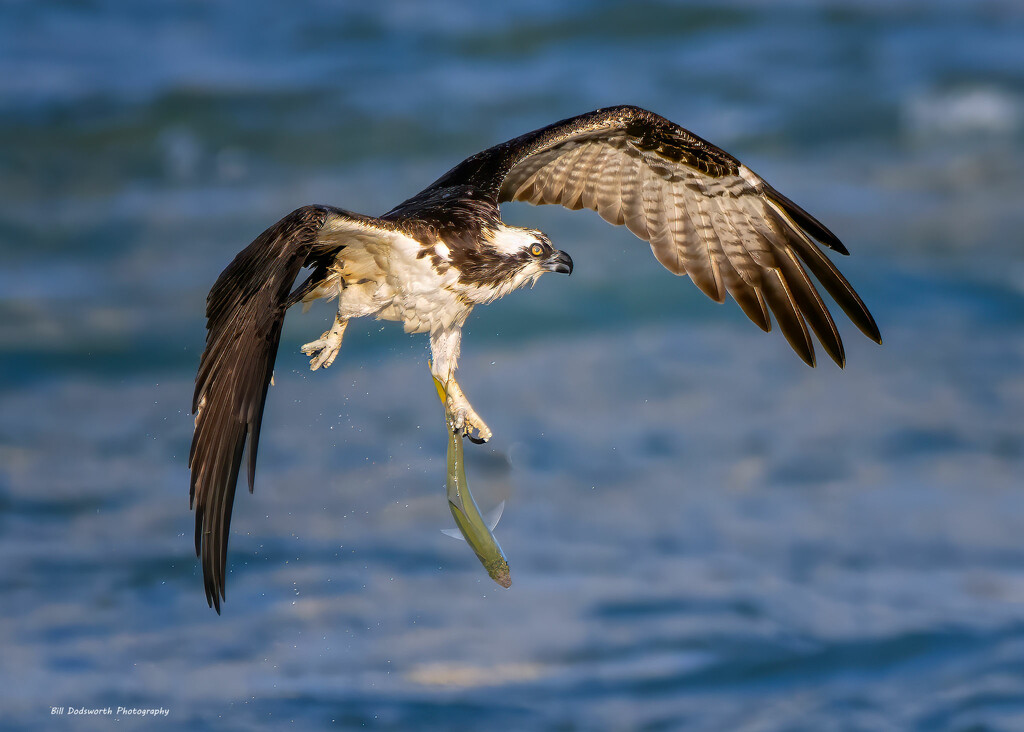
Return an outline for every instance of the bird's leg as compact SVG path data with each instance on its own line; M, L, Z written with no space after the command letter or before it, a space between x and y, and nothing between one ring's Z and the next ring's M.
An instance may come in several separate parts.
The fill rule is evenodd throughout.
M430 370L439 388L439 393L445 401L450 418L449 426L454 432L462 431L470 440L479 444L489 440L493 433L471 406L454 377L460 349L461 329L455 328L449 330L431 332L431 349L433 358L430 364Z
M348 324L348 320L341 317L340 312L335 315L334 323L330 329L322 334L319 340L307 343L301 347L301 351L308 356L312 357L310 361L310 367L313 372L321 367L327 368L332 365L340 349L344 333Z

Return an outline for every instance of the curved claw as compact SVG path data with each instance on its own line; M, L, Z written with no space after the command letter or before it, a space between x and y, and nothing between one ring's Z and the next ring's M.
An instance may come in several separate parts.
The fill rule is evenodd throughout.
M310 370L315 371L322 367L327 368L333 363L340 349L340 341L336 346L323 338L310 343L305 344L301 347L301 351L307 356L311 356L310 363Z
M471 408L459 407L455 406L454 400L449 396L446 401L446 408L450 415L450 427L454 433L461 434L475 444L485 444L493 435L492 431Z
M322 367L327 368L332 365L340 349L347 324L347 320L336 319L331 329L324 332L318 340L304 344L299 348L305 355L310 356L310 370L315 371Z
M462 425L462 432L465 437L475 444L484 444L494 435L490 429L476 413L471 410L460 410L456 418Z

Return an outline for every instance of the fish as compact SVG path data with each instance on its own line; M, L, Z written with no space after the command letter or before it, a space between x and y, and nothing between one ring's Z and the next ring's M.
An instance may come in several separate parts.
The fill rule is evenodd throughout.
M449 408L446 387L436 377L434 381L440 399L445 406L448 440L446 466L447 470L446 488L449 507L458 529L467 543L471 547L489 576L502 587L507 588L511 585L510 569L506 558L492 531L500 516L505 502L498 506L497 515L489 522L484 520L469 488L465 471L463 443L466 431L454 428L454 420Z
M484 516L485 523L492 534L501 517L506 503L503 499L498 505ZM459 541L465 541L465 539L457 528L451 528L449 529L441 529L441 533Z

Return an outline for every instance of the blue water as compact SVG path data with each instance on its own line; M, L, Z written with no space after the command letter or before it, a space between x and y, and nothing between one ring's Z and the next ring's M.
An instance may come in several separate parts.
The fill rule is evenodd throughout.
M51 716L50 707L166 707L169 717L152 723L122 715L121 726L183 729L598 730L1024 730L1024 73L1024 9L1017 1L939 2L478 3L93 2L0 3L0 729L110 729L114 718ZM493 585L465 545L445 537L443 417L426 368L426 342L392 324L354 323L334 367L311 375L298 348L330 324L330 306L289 315L265 418L255 496L237 496L224 615L207 609L193 548L187 472L191 387L204 337L203 298L232 255L286 211L313 201L379 214L481 148L563 117L618 102L645 105L725 147L829 225L854 253L839 263L874 311L886 341L880 349L843 322L849 366L806 369L777 333L762 335L732 303L721 307L665 272L631 235L585 212L508 205L506 219L543 228L577 263L572 278L553 277L474 314L467 329L460 381L496 438L469 453L469 476L483 509L508 500L497 534L513 568L511 590Z

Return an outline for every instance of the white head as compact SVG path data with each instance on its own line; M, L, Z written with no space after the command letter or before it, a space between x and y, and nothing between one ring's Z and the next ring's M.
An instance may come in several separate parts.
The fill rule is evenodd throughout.
M547 272L555 272L571 274L574 264L567 253L554 249L550 240L544 233L533 229L501 225L492 231L486 242L502 260L504 273L517 283L509 289L515 289L529 282L533 283L541 275Z
M478 303L491 302L528 283L533 283L545 272L571 273L573 264L568 254L553 248L547 236L536 230L507 226L499 222L498 227L485 229L482 239L474 240L472 247L450 247L449 262L460 271L459 282L472 288L471 298Z

